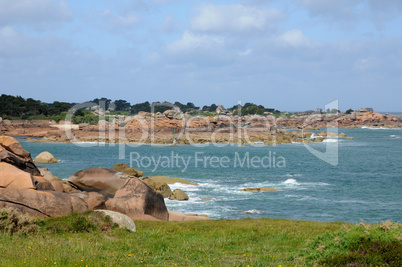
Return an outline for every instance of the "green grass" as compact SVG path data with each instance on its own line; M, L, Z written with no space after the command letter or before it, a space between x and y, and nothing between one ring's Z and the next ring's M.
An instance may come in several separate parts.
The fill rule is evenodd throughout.
M18 234L2 233L0 227L0 266L40 265L85 266L222 266L309 266L322 260L319 264L325 264L328 257L325 253L317 254L317 247L324 251L330 249L333 236L342 237L353 231L353 227L361 227L343 223L327 223L304 221L295 221L279 219L251 219L184 222L136 222L137 232L133 232L110 225L107 218L93 218L90 212L83 215L73 215L68 217L39 220L40 230L34 233L26 234ZM392 236L402 232L399 224L396 228L387 231L381 230L377 234L387 236L383 242L393 240L400 250L400 242ZM340 248L335 246L330 255L347 255L352 249ZM311 258L316 254L322 258Z

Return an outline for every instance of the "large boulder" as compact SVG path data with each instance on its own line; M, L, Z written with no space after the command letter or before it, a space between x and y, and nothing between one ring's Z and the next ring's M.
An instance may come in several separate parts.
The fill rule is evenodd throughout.
M36 189L33 178L31 174L23 171L12 165L1 161L0 166L0 188L29 189Z
M110 210L116 211L127 215L134 220L157 220L168 221L169 215L162 195L156 192L139 179L134 178L126 181L123 187L118 190L113 198L108 200L106 203L106 208Z
M0 188L0 208L6 208L8 207L16 209L21 212L30 214L37 217L52 217L65 216L77 212L83 212L87 210L87 205L81 198L64 193L62 193L51 191L39 191L32 189L24 189L6 188L4 189Z
M67 181L71 184L76 188L83 191L92 192L98 192L108 198L113 197L118 189L119 189L125 184L127 180L132 179L129 175L103 167L94 167L92 168L85 169L76 173L69 177Z
M167 197L171 196L172 192L171 188L165 183L157 182L147 177L141 180L145 183L155 191L158 193L159 193L165 198L169 198Z
M188 195L183 191L180 189L175 189L169 197L170 200L175 200L184 201L189 199Z
M106 208L105 204L106 200L107 199L100 194L96 192L89 192L88 196L84 198L84 199L88 206L88 210L95 210L104 209Z
M135 169L126 164L122 163L116 163L112 169L112 170L119 171L131 176L141 177L143 176L143 172Z
M6 136L0 136L0 162L5 162L10 164L20 169L33 175L40 175L39 171L35 165L31 157L29 152L22 148L22 147L16 139L12 137Z
M0 146L4 147L7 150L21 157L25 158L30 157L30 153L25 150L15 138L7 136L0 136Z
M128 216L118 212L107 210L96 210L96 212L98 212L102 213L107 216L109 216L112 222L118 224L120 228L126 228L131 231L135 232L136 231L136 227L134 221L129 217Z
M41 176L34 176L33 179L35 187L36 185L36 190L40 190L55 191L55 189L50 181Z
M47 151L43 151L45 152L41 152L36 158L35 156L34 162L37 163L43 163L48 164L57 163L59 162L52 154Z

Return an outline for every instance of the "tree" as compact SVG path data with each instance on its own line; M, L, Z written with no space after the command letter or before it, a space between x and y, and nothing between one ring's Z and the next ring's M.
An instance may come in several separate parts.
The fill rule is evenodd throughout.
M108 99L104 97L103 97L99 99L97 98L96 98L91 101L88 102L92 102L98 105L103 105L104 102L105 107L101 106L101 108L106 110L108 109L110 104L112 100L110 99Z
M354 110L350 108L351 109L346 110L345 114L351 114Z
M115 110L118 111L126 110L130 110L131 104L125 100L120 100L122 99L118 100L117 100L113 102L115 106Z
M137 114L141 111L147 112L151 112L151 106L149 102L147 101L143 103L134 104L136 105L131 106L131 114Z

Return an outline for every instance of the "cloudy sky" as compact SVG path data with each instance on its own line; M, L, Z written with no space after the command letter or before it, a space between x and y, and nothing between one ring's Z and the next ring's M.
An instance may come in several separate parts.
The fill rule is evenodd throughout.
M93 1L71 0L0 0L0 93L30 97L47 102L59 101L80 102L99 97L127 100L133 104L146 101L177 101L199 105L216 103L231 107L240 100L288 111L316 109L338 98L341 109L371 107L379 111L402 111L402 0L250 0L236 1L160 0L99 0Z

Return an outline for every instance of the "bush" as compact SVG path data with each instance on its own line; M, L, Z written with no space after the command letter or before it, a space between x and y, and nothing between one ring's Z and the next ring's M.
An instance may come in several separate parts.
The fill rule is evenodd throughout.
M23 214L11 208L7 208L5 209L0 209L0 232L10 234L19 234L26 235L26 234L38 232L40 228L40 225L42 221L36 218L26 214Z
M43 229L50 232L55 233L80 233L87 232L108 231L117 227L119 227L111 221L110 217L98 212L89 211L84 213L76 213L68 216L62 217L50 218L46 220Z
M401 243L402 237L402 228L400 224L394 223L389 221L376 225L370 225L362 223L361 224L333 232L323 234L316 237L307 244L307 248L304 254L306 261L312 264L316 264L328 266L369 266L373 265L388 266L402 266L402 247Z

